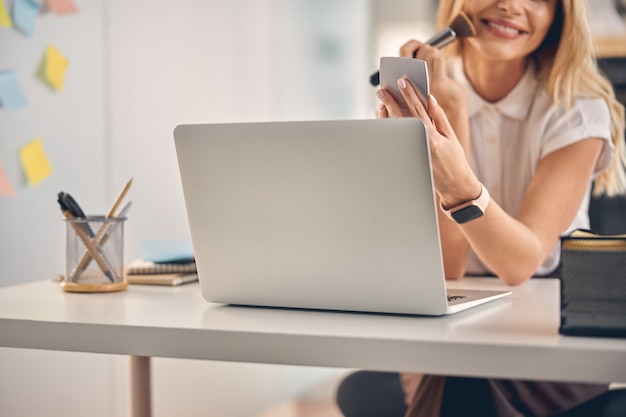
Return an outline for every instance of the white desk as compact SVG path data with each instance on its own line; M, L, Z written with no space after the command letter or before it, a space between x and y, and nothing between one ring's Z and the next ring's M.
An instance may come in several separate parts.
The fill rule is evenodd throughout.
M75 294L62 292L58 283L44 281L0 289L0 346L9 347L131 355L133 415L150 415L150 356L161 357L335 367L395 371L413 371L437 374L594 382L626 381L626 340L615 339L566 337L558 335L559 313L558 280L538 279L514 288L512 296L449 317L418 317L235 307L210 304L202 300L197 283L176 287L131 286L125 292L102 294ZM487 289L504 287L497 279L472 279L450 282L448 286Z

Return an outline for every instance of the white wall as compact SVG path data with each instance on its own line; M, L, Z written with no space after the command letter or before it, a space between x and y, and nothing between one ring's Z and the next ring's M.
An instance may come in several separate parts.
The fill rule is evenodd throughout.
M34 36L27 37L14 30L0 28L0 70L15 68L30 104L26 109L0 110L0 160L17 191L17 197L0 196L0 254L3 267L0 286L48 278L63 272L65 231L55 196L61 189L74 195L88 213L105 213L124 183L131 177L135 179L128 196L134 203L127 223L126 258L138 257L142 239L186 238L188 234L171 132L178 123L227 122L298 119L363 118L373 116L373 93L367 82L370 49L369 7L363 0L232 0L228 2L201 0L167 1L75 0L80 14L60 17L45 12L38 17ZM17 155L21 147L40 135L55 172L34 188L26 183ZM53 43L69 60L64 91L53 92L34 76L46 46ZM9 8L14 0L4 0Z
M17 193L15 197L0 196L0 255L2 270L0 285L5 285L50 278L64 271L64 226L55 195L62 190L71 193L89 213L104 210L105 198L104 186L106 175L103 156L105 149L105 99L103 77L105 67L101 53L104 40L102 23L103 9L101 1L88 1L81 5L81 14L77 16L58 17L50 13L42 14L37 20L34 36L28 38L15 30L0 29L0 71L14 68L29 103L27 108L0 111L0 160ZM36 137L41 137L54 171L52 175L34 188L27 184L18 157L19 150ZM65 89L60 92L54 92L35 76L46 47L52 43L71 62L66 72ZM4 1L9 7L13 1Z
M170 2L138 0L132 2L112 1L110 7L110 42L107 49L112 68L110 76L111 176L113 188L120 188L130 177L134 178L131 194L134 206L127 230L128 257L137 257L142 239L189 239L172 133L177 124L337 118L371 117L366 96L372 93L368 85L353 74L364 74L368 57L369 17L367 3L360 0L235 0L224 2L197 0L179 2L174 10ZM149 19L136 19L148 9L153 16Z
M273 73L277 52L274 47L275 2L271 0L254 1L238 0L225 2L194 0L174 3L141 0L132 2L116 1L110 2L110 40L108 52L112 69L110 76L111 174L112 184L121 188L130 177L134 178L131 194L134 205L127 231L128 255L135 258L143 239L189 239L189 235L172 134L174 127L181 123L207 123L232 121L265 120L277 117L272 93L278 89L278 83ZM149 11L151 18L140 18Z
M171 132L178 123L372 117L371 89L366 83L368 73L369 7L364 0L178 0L75 0L80 14L60 17L48 13L39 15L34 37L26 37L10 29L0 29L0 69L16 68L30 104L26 109L0 111L0 160L17 191L17 197L0 197L0 286L51 278L64 270L64 229L55 196L61 190L72 193L88 213L104 213L128 178L134 179L128 198L134 202L126 227L126 259L139 256L142 239L189 239ZM71 416L128 416L127 358L118 356L9 349L0 349L0 416L58 415ZM164 359L154 359L154 415L194 415L247 416L328 376L333 370ZM55 172L35 188L25 184L17 156L20 147L40 135ZM52 92L33 76L45 48L51 42L70 60L64 92ZM4 0L9 9L14 1Z

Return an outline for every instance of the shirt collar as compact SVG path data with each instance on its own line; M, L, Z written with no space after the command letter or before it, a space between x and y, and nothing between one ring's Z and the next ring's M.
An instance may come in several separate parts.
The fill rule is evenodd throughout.
M463 64L461 59L456 59L453 63L453 76L458 81L466 88L467 93L469 117L473 117L484 108L491 107L495 108L501 113L513 119L520 120L525 120L528 114L530 107L538 82L536 76L534 63L530 62L526 69L525 73L517 84L504 98L497 102L491 103L486 101L476 93L466 76L463 69Z

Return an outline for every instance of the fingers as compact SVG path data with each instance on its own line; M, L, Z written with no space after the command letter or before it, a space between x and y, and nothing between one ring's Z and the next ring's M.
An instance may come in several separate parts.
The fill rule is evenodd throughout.
M398 86L408 106L408 108L412 116L421 118L425 122L430 121L430 117L427 112L425 105L420 98L415 87L413 85L408 78L405 77L398 80Z
M416 40L410 40L401 46L399 53L400 56L405 57L414 58L416 53L419 49L424 44Z
M386 107L382 104L380 105L379 106L377 112L377 118L381 119L385 118L389 118L389 114Z
M422 44L416 51L415 58L431 63L434 58L440 56L440 51L436 48L426 44Z
M417 51L415 58L425 61L427 64L429 74L433 80L442 77L446 77L446 62L442 55L440 50L434 47L427 45L422 45Z
M445 136L448 137L455 137L454 131L445 113L438 103L434 96L431 94L429 97L429 104L428 113L437 130Z
M455 138L456 135L445 113L433 95L429 95L428 99L427 108L419 97L416 89L407 78L398 79L398 85L404 98L407 103L412 116L420 118L423 122L427 130L433 129L440 133L447 138Z
M384 89L379 89L376 93L379 100L385 109L386 115L385 117L390 117L394 118L403 117L404 115L399 105L390 93Z
M425 61L428 65L429 71L436 74L446 70L445 61L439 49L415 40L410 40L400 47L399 55L403 57L411 57Z

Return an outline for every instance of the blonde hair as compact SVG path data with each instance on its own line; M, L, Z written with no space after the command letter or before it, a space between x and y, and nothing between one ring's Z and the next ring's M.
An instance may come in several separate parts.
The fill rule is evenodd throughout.
M626 174L624 170L626 163L626 153L624 139L625 117L623 105L617 101L612 85L598 70L588 19L587 1L577 0L559 0L554 20L551 27L542 44L532 55L537 64L539 75L548 93L556 103L563 103L567 108L572 105L578 96L593 98L602 98L607 104L610 112L611 126L611 137L615 150L610 167L595 179L594 194L618 195L626 193ZM449 24L461 11L465 0L441 0L438 14L437 25L441 28ZM448 56L461 56L462 42L456 42L445 48L444 53Z

